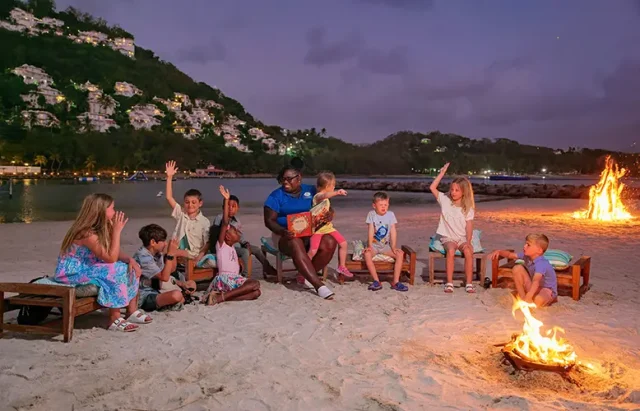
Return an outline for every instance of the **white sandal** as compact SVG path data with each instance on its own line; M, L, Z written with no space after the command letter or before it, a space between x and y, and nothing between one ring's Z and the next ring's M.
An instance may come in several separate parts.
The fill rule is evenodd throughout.
M108 330L111 331L130 332L137 331L139 327L138 325L131 323L127 321L122 318L117 318L108 328Z
M317 293L319 296L326 300L332 299L334 295L334 293L326 286L320 286L322 287L318 288Z
M152 322L153 320L150 316L143 311L139 309L138 309L127 318L126 320L131 323L138 324L147 324Z

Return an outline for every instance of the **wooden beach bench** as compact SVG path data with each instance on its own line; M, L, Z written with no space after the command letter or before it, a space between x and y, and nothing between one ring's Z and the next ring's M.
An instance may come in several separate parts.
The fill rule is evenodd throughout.
M410 285L414 285L416 268L417 254L412 248L406 245L402 245L401 248L404 253L404 259L400 277L402 281L403 274L407 278ZM350 270L354 275L370 275L365 260L353 260L353 254L348 254L346 262L346 268ZM395 262L387 261L374 261L374 263L376 270L380 276L387 276L393 273ZM343 275L339 275L338 280L340 284L343 284L345 280Z
M486 274L486 259L484 253L474 253L473 256L475 264L473 273L477 280L482 284ZM429 251L429 281L430 285L435 285L435 273L446 273L446 270L436 270L435 267L436 260L445 259L446 255L438 251ZM456 271L454 267L454 279L457 273L464 275L464 269ZM464 259L464 255L455 255L454 259Z
M97 291L94 296L76 297L76 287L72 287L27 283L0 283L0 336L6 331L41 334L63 334L64 342L71 341L73 333L75 318L102 308L97 302ZM62 319L45 322L40 325L23 325L4 322L4 314L19 309L23 306L58 307L62 313ZM5 298L5 293L19 293L14 296Z
M292 268L284 268L284 264L283 264L285 260L290 260L290 257L284 255L279 251L269 248L262 244L261 248L262 252L266 255L270 254L274 256L276 260L277 283L283 283L284 272L297 272L295 266ZM322 272L322 277L324 282L326 282L328 274L328 268L329 267L325 266ZM266 281L268 276L265 268L263 266L263 277Z
M556 269L557 280L558 284L558 295L572 296L573 300L577 301L591 288L589 283L590 277L591 256L583 256L563 270ZM516 263L513 259L500 258L492 261L492 288L503 287L510 287L513 283L512 279L513 275L512 270ZM499 264L503 260L507 261L503 264Z
M196 261L192 259L184 258L178 258L178 263L184 264L185 270L185 280L188 281L192 280L196 282L211 281L217 274L217 268L207 267L200 268L196 266ZM252 255L250 249L248 249L249 254L247 272L247 278L251 278L252 268Z

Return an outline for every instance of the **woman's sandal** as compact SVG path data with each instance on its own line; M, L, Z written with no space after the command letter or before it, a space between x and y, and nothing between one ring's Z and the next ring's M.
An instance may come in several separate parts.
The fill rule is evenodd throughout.
M474 285L470 283L469 283L465 285L465 291L468 293L472 293L470 294L476 293L476 289Z
M454 291L454 287L452 283L446 283L444 287L444 292L447 293L453 293Z
M109 326L107 330L112 331L128 332L132 332L138 330L139 326L135 324L131 323L127 321L122 318L118 318Z
M135 311L125 320L127 321L134 324L148 324L152 322L153 321L152 317L147 314L143 311L139 309Z

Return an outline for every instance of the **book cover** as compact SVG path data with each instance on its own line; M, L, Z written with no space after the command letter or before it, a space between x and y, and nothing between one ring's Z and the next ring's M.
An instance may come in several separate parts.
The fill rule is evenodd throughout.
M309 212L305 212L288 215L287 220L288 230L293 232L295 237L305 237L313 235L317 230L332 220L332 213L330 208L330 204L328 200L324 200L312 208Z

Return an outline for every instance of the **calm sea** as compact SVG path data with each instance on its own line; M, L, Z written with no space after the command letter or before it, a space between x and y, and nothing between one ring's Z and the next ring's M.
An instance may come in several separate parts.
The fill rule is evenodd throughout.
M130 182L106 180L90 183L82 183L64 180L15 180L13 187L13 198L9 199L7 179L0 183L0 223L69 220L74 218L84 197L90 193L101 192L111 195L116 200L116 208L123 211L130 217L154 217L167 216L169 212L164 195L166 183L162 181ZM219 184L224 184L231 192L240 198L243 213L261 213L264 200L277 185L275 179L199 179L179 180L174 183L174 197L179 201L186 190L192 188L200 189L204 196L204 204L203 211L208 217L220 213L221 197L218 190ZM393 205L415 205L431 203L435 200L429 193L409 193L391 192ZM371 192L351 190L347 198L338 198L334 200L341 207L370 207ZM562 180L553 180L549 179L505 183L521 184L545 182L556 184L594 184L596 179ZM385 181L427 181L430 179L402 178L380 178ZM338 180L363 181L373 181L376 179L356 178ZM473 182L482 182L503 184L506 182L491 182L474 178ZM314 179L305 179L305 183L314 185Z

